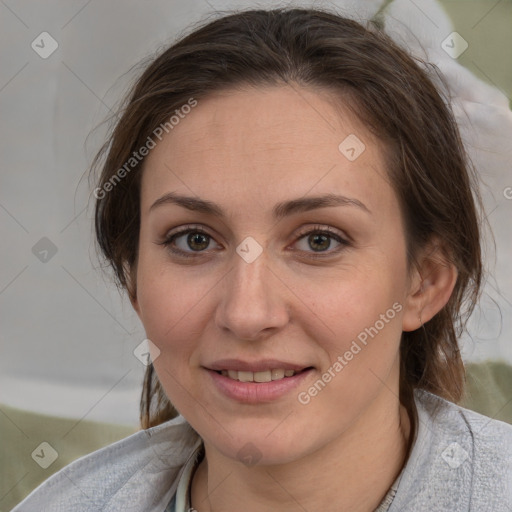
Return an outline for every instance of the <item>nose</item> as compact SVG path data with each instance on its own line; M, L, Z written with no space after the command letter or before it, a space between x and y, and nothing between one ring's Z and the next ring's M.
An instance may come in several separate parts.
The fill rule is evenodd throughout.
M286 288L269 267L265 251L254 261L249 264L237 254L234 255L234 268L227 274L221 287L222 296L216 311L216 325L224 331L228 331L234 339L250 341L254 341L268 336L277 331L288 323L289 315L286 300L284 296Z

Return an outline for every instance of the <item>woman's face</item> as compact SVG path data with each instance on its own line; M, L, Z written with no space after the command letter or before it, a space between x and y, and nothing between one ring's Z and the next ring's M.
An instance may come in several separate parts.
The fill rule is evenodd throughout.
M294 461L351 435L353 440L379 428L387 413L398 408L399 346L409 290L404 232L397 198L387 179L381 146L348 109L337 109L324 91L285 86L219 93L203 100L162 139L145 160L141 192L141 222L135 306L150 340L161 350L153 365L170 401L213 449L233 459L274 464Z

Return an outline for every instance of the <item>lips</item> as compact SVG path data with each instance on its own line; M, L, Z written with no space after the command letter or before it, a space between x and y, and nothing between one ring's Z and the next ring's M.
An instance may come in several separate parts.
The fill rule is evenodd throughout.
M204 368L214 387L212 387L224 397L245 404L256 404L269 403L292 395L293 391L307 380L316 369L311 366L305 367L301 365L279 361L261 361L253 363L229 360L223 360Z
M233 381L245 383L267 383L277 381L282 381L296 376L305 370L311 369L313 367L305 365L273 359L268 359L252 362L234 359L219 360L209 365L205 368Z

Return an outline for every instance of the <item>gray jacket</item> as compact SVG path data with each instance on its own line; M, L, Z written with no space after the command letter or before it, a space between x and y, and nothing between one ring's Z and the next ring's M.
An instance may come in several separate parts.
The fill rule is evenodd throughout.
M409 460L402 472L397 492L388 512L512 512L512 425L492 419L454 404L425 391L415 390L415 396L419 417L418 434ZM140 431L126 438L78 459L53 475L27 496L12 512L163 512L175 493L182 469L189 458L202 442L199 436L180 415L179 417L152 428Z

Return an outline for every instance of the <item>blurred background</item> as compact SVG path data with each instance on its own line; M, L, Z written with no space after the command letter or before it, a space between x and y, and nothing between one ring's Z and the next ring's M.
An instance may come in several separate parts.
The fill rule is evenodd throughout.
M487 264L492 274L488 277L480 306L475 311L460 346L466 362L498 361L512 366L512 274L508 267L512 254L512 118L508 109L512 95L512 0L385 1L381 0L324 2L239 2L208 0L153 0L146 2L111 0L32 1L0 0L0 225L1 235L0 300L0 442L0 510L8 510L39 482L71 460L137 430L140 393L145 366L138 357L145 334L134 312L99 266L92 234L92 185L88 182L87 169L104 138L106 127L101 124L110 114L140 69L134 66L189 30L191 24L224 9L278 6L326 6L359 20L374 16L380 10L390 33L413 52L423 52L447 74L454 97L454 106L468 150L483 180L487 216L496 237L496 248L488 242ZM32 453L44 442L49 442L58 455L47 469L37 462ZM498 414L512 399L512 387L505 401L494 404L488 415Z

